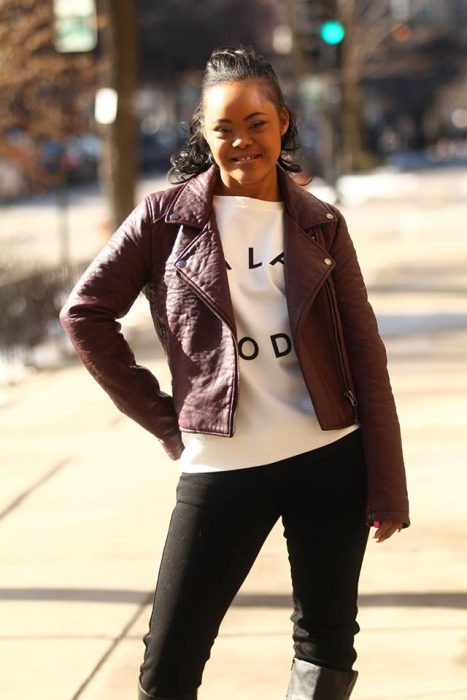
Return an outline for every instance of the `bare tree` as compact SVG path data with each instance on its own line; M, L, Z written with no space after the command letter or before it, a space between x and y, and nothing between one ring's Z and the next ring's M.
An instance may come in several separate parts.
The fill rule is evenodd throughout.
M339 0L339 8L347 34L343 46L341 74L342 98L343 164L345 170L358 169L366 160L362 136L361 86L370 80L374 82L390 79L407 88L404 102L399 102L399 108L410 113L418 136L418 145L423 146L423 117L432 104L438 90L464 72L467 52L467 34L465 27L467 8L464 3L434 3L430 0L395 2L391 0Z
M339 119L329 118L327 104L323 106L325 138L331 124L339 133L331 141L338 145L337 152L325 154L325 159L339 162L339 172L346 172L369 168L375 163L375 157L366 151L364 135L362 86L367 82L389 78L412 80L412 92L419 97L417 111L412 103L413 117L420 121L436 91L436 85L440 86L455 78L465 64L467 49L465 22L459 20L467 18L467 7L462 12L461 5L443 3L435 4L430 0L421 0L396 3L391 0L334 0L337 17L345 28L345 37L340 47L338 64L326 76L336 81L340 89ZM295 67L302 76L312 73L320 74L320 68L308 60L306 54L309 42L309 26L304 28L296 20L296 9L317 8L311 0L282 0L288 11L289 22L294 38ZM430 89L421 94L420 78L426 81L427 77L431 78ZM316 35L319 16L311 20ZM457 11L458 20L453 16ZM321 6L326 10L326 2Z
M93 101L95 82L95 60L93 54L59 54L54 47L54 28L52 4L41 0L3 0L0 6L0 156L19 161L23 170L27 172L31 185L39 187L57 183L61 173L43 170L40 166L41 145L46 140L52 140L58 144L70 135L79 133L87 128L86 110ZM22 146L12 137L13 133L22 138ZM24 145L27 139L29 144L26 151Z
M342 173L350 172L364 168L368 163L368 158L364 152L363 137L362 108L362 98L360 88L361 64L359 57L359 43L363 38L359 36L361 25L359 21L358 0L338 0L338 11L339 17L345 29L345 38L341 47L340 72L340 89L341 93L340 106L340 126L341 130L340 141L340 159L339 168ZM374 0L377 5L378 0Z

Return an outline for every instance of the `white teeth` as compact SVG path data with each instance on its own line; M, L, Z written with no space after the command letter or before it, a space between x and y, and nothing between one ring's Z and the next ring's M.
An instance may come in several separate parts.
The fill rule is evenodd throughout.
M258 157L260 156L256 155L255 156L251 156L241 157L235 159L237 162L246 161L252 160L257 158Z

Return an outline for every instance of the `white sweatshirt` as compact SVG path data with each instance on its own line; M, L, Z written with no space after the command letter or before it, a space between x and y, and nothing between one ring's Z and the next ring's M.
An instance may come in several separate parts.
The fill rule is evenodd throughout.
M336 430L321 430L293 348L284 287L283 202L272 202L241 196L214 196L213 202L216 219L222 242L237 329L238 349L240 360L240 382L235 434L232 438L194 433L181 432L185 448L179 461L183 472L201 472L239 469L267 464L329 444L358 428L359 424Z

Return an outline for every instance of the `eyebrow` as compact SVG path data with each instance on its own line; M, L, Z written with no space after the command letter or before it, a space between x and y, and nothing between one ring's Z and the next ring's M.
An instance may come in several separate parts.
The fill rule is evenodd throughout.
M244 122L251 118L260 115L266 115L267 117L267 113L261 112L255 112L250 114L244 118ZM223 119L218 119L213 122L215 123L231 123L231 119L221 118Z

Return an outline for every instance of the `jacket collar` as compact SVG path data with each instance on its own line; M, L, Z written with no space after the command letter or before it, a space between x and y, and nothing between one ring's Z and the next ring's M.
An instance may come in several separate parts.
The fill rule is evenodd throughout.
M207 223L213 210L212 202L215 188L219 175L219 167L214 163L209 169L189 179L169 207L165 216L165 223L180 225L184 224L202 229ZM301 228L307 229L320 224L329 223L336 218L325 204L294 182L284 169L278 165L277 170L279 187L287 213L294 219Z
M191 179L182 187L167 211L165 218L166 223L201 229L194 236L190 233L183 241L174 262L179 274L183 277L214 311L217 315L227 321L235 334L236 326L220 236L213 213L212 198L219 171L216 165ZM290 323L294 339L296 340L303 312L335 266L334 258L305 230L323 223L331 224L336 217L335 211L293 182L286 172L278 168L279 185L285 205L284 228L284 274ZM211 263L207 269L206 260ZM183 259L183 265L178 265Z

